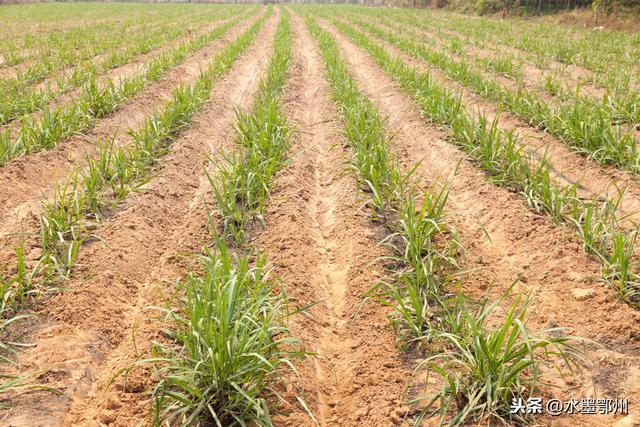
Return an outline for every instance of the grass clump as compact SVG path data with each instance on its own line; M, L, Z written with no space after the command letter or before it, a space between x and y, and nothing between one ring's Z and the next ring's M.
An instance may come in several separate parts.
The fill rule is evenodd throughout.
M447 288L457 265L456 256L461 249L455 230L446 226L444 207L448 194L448 189L444 187L438 190L434 188L424 193L422 202L416 206L415 196L409 194L393 231L383 242L391 247L394 254L390 259L395 265L395 270L388 281L380 283L379 288L382 292L382 297L377 297L378 301L390 306L393 310L390 316L392 325L402 346L406 348L410 346L421 348L432 340L434 316L438 310L439 297Z
M274 53L271 59L266 78L262 81L252 112L247 114L237 110L236 128L238 135L236 142L237 151L223 155L222 161L218 162L217 175L207 174L214 193L217 208L221 217L221 234L228 240L241 244L246 228L253 219L261 220L265 204L269 194L272 180L285 163L285 156L291 132L287 118L280 106L280 95L291 59L292 45L289 17L288 13L283 13L281 22L276 32Z
M442 353L434 355L422 361L418 368L427 368L429 375L435 374L441 377L442 388L428 400L424 407L419 419L438 415L441 424L462 425L469 422L508 423L525 424L533 418L531 414L511 412L511 402L520 399L527 400L531 395L535 397L541 370L541 365L551 358L563 360L569 369L577 366L575 362L577 350L574 344L578 338L562 335L562 329L554 328L531 333L526 329L526 317L531 299L522 300L521 295L508 305L498 324L493 326L489 323L501 301L490 304L483 302L479 304L468 301L459 296L443 306L446 327L434 335L434 341L444 348Z
M192 275L179 286L185 292L178 307L167 314L167 320L174 326L170 334L175 345L160 350L163 355L154 361L161 363L159 373L162 378L155 390L156 402L156 424L167 423L174 425L206 425L210 423L219 426L255 424L270 425L266 395L274 391L269 389L283 364L292 367L291 359L297 357L297 353L286 349L295 347L296 343L283 323L283 313L286 303L282 295L274 294L266 267L266 257L260 254L253 262L248 255L233 255L227 248L224 239L219 239L214 252L204 257L204 272L202 276Z
M297 348L299 344L284 325L287 303L284 293L275 291L266 267L266 254L256 253L245 245L244 236L250 220L261 215L268 197L272 179L283 164L290 131L280 105L280 94L291 59L292 43L288 13L284 10L275 37L275 51L251 113L246 115L238 111L237 130L237 151L224 157L216 174L208 174L220 215L222 227L221 233L214 231L214 249L203 256L204 274L192 274L180 286L183 296L177 307L166 312L171 327L172 346L159 346L159 357L153 360L159 367L160 381L155 390L155 423L175 425L271 425L268 398L278 394L273 387L283 366L293 368L293 361L304 354Z

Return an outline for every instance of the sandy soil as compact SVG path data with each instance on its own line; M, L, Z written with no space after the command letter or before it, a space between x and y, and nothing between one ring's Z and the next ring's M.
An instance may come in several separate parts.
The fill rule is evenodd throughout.
M466 293L478 297L487 296L494 300L517 278L521 279L518 290L537 293L530 311L530 326L535 329L558 325L568 328L568 332L594 340L606 346L589 348L585 357L583 371L577 376L558 377L556 372L548 372L548 380L558 388L551 394L569 397L594 395L593 380L598 394L612 397L622 395L631 397L640 394L639 362L640 336L640 313L618 300L608 286L598 281L600 267L598 261L584 255L580 245L570 231L557 226L547 218L533 213L526 208L519 196L489 183L460 150L446 143L446 134L441 130L426 124L417 107L365 54L325 22L324 27L335 35L361 88L389 119L388 129L393 130L396 150L407 166L422 160L418 173L426 187L435 182L449 181L451 188L448 203L452 224L460 231L463 244L468 254L467 268L470 272L463 282ZM593 425L594 418L575 417L559 425ZM618 419L597 419L603 425L613 425Z
M591 199L595 197L614 199L618 194L618 189L626 189L619 213L620 218L624 217L637 222L640 218L640 180L637 176L612 167L602 166L587 158L578 154L553 135L530 126L523 119L501 110L498 122L500 128L506 131L514 131L519 140L536 159L540 159L545 155L549 158L553 177L559 185L577 184L579 196ZM448 78L437 69L400 51L400 50L376 37L370 33L366 33L376 42L382 44L389 53L423 72L428 73L442 86L462 93L462 99L469 112L481 112L492 122L500 110L494 105L460 84Z
M39 316L22 323L16 332L31 345L17 356L18 365L0 365L0 373L29 375L41 386L61 390L61 395L42 388L3 396L11 408L0 410L0 424L12 426L120 426L149 425L154 377L151 364L135 364L151 356L153 343L164 338L156 307L170 304L177 280L200 265L194 255L208 245L213 198L203 169L212 167L210 160L235 147L235 106L248 110L271 56L279 8L260 31L254 43L214 85L212 99L179 136L142 192L132 194L99 226L80 252L77 267L61 292L39 301L34 308ZM287 154L288 164L278 175L264 214L265 226L250 230L251 245L265 250L279 286L289 296L290 310L305 308L304 312L291 317L289 326L311 354L296 366L296 372L286 371L278 390L284 399L273 409L275 426L375 426L410 425L415 411L406 401L426 392L417 385L425 372L413 372L422 354L400 351L388 322L389 309L366 296L371 287L385 278L387 248L378 243L389 231L370 219L354 175L346 170L352 154L341 133L343 129L319 49L299 14L292 13L294 56L283 93L284 107L295 131ZM325 20L319 24L335 36L348 67L362 91L387 119L386 132L404 171L418 164L413 177L421 188L448 182L447 223L458 231L464 250L460 286L469 297L497 300L516 279L515 290L533 294L528 327L532 330L559 326L588 340L579 372L559 374L554 368L545 368L541 396L567 399L593 396L631 399L630 416L579 416L568 418L539 418L538 425L571 426L640 426L639 408L634 396L640 396L640 312L619 300L601 279L601 262L585 254L574 232L527 208L520 195L493 184L465 153L449 142L447 130L426 121L414 101L361 50ZM117 146L130 143L123 130L138 126L154 108L165 103L176 84L193 81L202 66L253 23L255 17L233 27L224 38L198 52L97 125L86 135L73 137L53 149L18 159L0 168L0 265L11 260L16 230L35 231L41 198L51 195L56 181L83 163L84 154L93 155L98 139L115 138ZM499 123L503 129L517 132L526 148L550 154L558 182L580 182L582 195L604 195L612 183L629 187L624 212L640 209L640 187L634 178L614 169L603 168L573 153L556 139L503 112ZM386 45L390 53L423 70L448 87L463 90L436 71ZM470 110L479 110L493 118L497 108L464 89L463 100Z
M318 48L305 27L301 18L296 16L293 21L296 58L287 93L287 109L298 132L290 150L291 164L278 179L268 208L266 228L257 241L269 251L269 258L294 305L299 308L318 302L303 315L295 316L291 326L296 336L303 340L306 350L318 353L316 357L299 366L300 375L289 380L295 387L288 392L289 401L295 402L294 394L302 395L320 425L390 425L405 415L407 409L402 406L404 390L410 378L386 321L387 310L375 302L362 300L363 295L381 276L384 267L378 258L386 253L377 244L374 230L365 212L361 211L354 175L344 173L345 163L350 157L350 150L341 144L335 107L329 97L330 89L324 78L323 62ZM276 425L315 425L303 409L287 407L288 416L277 416Z
M145 192L130 198L117 214L104 222L96 233L98 237L84 247L78 260L79 267L63 293L58 294L41 307L43 319L32 325L28 335L35 346L19 356L21 372L35 375L43 385L61 389L66 394L58 396L49 392L37 392L16 397L5 421L12 425L94 425L98 422L125 426L134 425L148 414L148 391L152 383L147 371L138 371L121 376L131 363L148 354L152 341L159 338L160 323L151 321L147 307L164 302L163 289L170 291L177 278L185 274L183 254L197 252L206 244L208 185L201 168L207 164L206 154L214 154L233 141L234 104L247 108L268 59L277 17L272 17L259 34L256 42L233 67L225 78L215 86L213 98L207 110L197 116L194 125L182 134L159 172Z
M21 233L34 233L38 225L38 216L42 209L42 200L50 197L54 194L57 183L64 180L70 171L81 167L85 164L87 156L96 156L100 142L113 141L115 146L122 146L130 143L130 136L126 133L129 128L136 129L142 125L146 117L169 100L173 90L178 84L191 82L196 79L200 71L207 65L214 55L245 31L257 18L253 17L231 28L223 37L211 43L181 64L171 69L157 82L150 85L111 115L98 121L94 127L85 135L73 136L50 150L46 150L16 159L0 168L0 186L5 189L0 195L0 242L4 248L0 250L0 265L9 264L13 258L13 248L23 240L23 236L16 236L16 232ZM27 243L28 251L34 243L31 238Z

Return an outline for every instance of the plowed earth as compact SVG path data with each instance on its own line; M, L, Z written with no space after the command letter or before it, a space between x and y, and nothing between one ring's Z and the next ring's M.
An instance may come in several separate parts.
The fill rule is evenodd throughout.
M204 169L235 141L235 108L249 110L273 50L273 38L281 11L277 7L249 48L214 85L211 101L180 134L144 189L133 194L99 225L80 251L76 268L62 291L34 302L33 310L38 314L11 330L11 335L30 344L15 356L16 365L1 365L3 374L32 376L40 387L2 397L7 406L0 414L0 424L14 426L130 426L149 423L151 391L155 385L152 367L135 363L149 356L154 341L163 339L158 313L149 307L161 306L173 297L175 282L199 265L194 256L208 243L213 196ZM252 231L252 245L267 250L272 271L289 297L290 309L305 308L304 313L291 317L289 326L311 354L283 376L282 402L273 410L275 426L368 426L409 425L415 412L406 402L422 393L419 374L413 373L417 355L400 350L388 321L389 309L365 295L386 273L383 257L390 254L380 242L388 231L371 221L355 179L346 166L351 157L318 46L298 11L290 11L295 51L283 93L283 105L296 134L289 147L287 167L278 175L264 214L264 226ZM545 369L542 395L565 399L597 395L632 399L628 417L592 415L537 419L541 425L584 426L597 425L640 426L640 312L616 298L610 287L601 281L601 262L585 254L574 232L527 208L520 195L493 184L464 153L449 142L446 130L427 122L409 96L363 51L327 21L317 21L335 37L357 85L387 119L386 128L404 171L419 163L414 175L422 188L448 181L447 222L458 230L465 249L463 291L472 297L495 300L518 278L517 290L535 292L528 328L560 327L594 342L586 347L581 371L560 377L553 368ZM232 27L224 37L204 47L83 135L73 136L52 149L29 155L0 167L0 266L14 263L13 247L24 237L16 233L36 233L42 200L52 196L56 183L96 153L97 140L115 138L116 146L130 143L124 130L138 127L154 107L164 104L178 83L193 82L206 62L250 26L257 15ZM633 216L640 205L640 188L636 177L601 166L572 152L558 140L509 115L501 114L500 127L520 133L522 143L532 150L547 151L559 181L580 182L584 196L605 195L613 183L629 188L621 214ZM389 53L432 75L446 86L462 89L427 66L385 44ZM462 102L491 116L498 112L495 106L465 89ZM30 261L37 257L36 242L26 241ZM113 72L128 75L138 61Z

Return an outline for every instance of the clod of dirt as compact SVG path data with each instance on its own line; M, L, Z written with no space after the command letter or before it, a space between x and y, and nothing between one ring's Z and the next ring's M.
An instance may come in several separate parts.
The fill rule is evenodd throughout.
M593 289L575 288L571 288L571 292L575 299L579 301L584 300L591 297L596 293Z

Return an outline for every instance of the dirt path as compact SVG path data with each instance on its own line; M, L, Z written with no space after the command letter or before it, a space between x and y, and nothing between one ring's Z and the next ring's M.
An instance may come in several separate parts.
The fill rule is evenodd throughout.
M626 189L624 198L619 210L619 216L638 222L640 218L640 178L611 166L600 166L593 161L575 152L561 141L552 135L529 126L525 121L505 111L501 111L498 123L499 127L507 132L513 130L519 141L535 159L540 159L545 155L550 159L552 178L561 185L577 184L578 196L585 198L603 197L616 198L619 189ZM363 30L371 39L380 44L393 56L421 71L430 74L437 83L443 87L462 93L462 102L470 113L481 112L491 123L498 113L498 107L462 85L448 78L438 69L429 65L422 61L404 53L390 44Z
M295 404L282 409L289 415L278 415L274 420L276 425L314 425L313 421L295 402L295 394L303 398L319 424L335 426L390 425L401 416L405 385L409 378L386 322L387 311L377 303L362 300L362 296L380 277L382 270L381 262L377 258L385 253L376 243L367 215L359 209L354 176L343 172L351 153L344 145L335 145L341 139L337 129L336 108L329 96L330 88L324 77L324 66L319 50L299 16L294 15L295 64L286 93L289 116L296 126L297 136L290 149L291 164L278 179L266 214L267 226L257 239L260 246L269 249L269 258L293 305L299 307L317 303L303 314L293 317L290 325L295 335L303 340L306 349L319 355L298 366L301 375L287 379L298 388L288 390L287 400Z
M136 129L142 125L146 117L156 109L161 107L170 99L172 92L179 84L193 82L204 67L211 61L212 57L248 29L257 18L255 16L233 27L221 38L213 42L170 71L156 83L150 85L111 115L98 121L94 127L85 135L73 136L50 150L45 150L17 159L0 168L0 188L4 188L0 195L0 253L0 265L6 264L11 265L13 249L23 238L15 233L33 233L37 228L43 200L53 195L58 181L65 179L69 173L85 164L87 156L96 156L99 143L114 140L114 146L121 146L130 143L130 136L126 133L129 128Z
M342 36L330 25L323 23L323 27L336 36L352 72L363 90L389 119L388 129L394 135L395 147L405 167L423 160L416 173L426 187L437 181L450 180L450 192L447 206L452 224L460 231L462 242L468 255L465 266L469 272L464 281L464 290L469 295L494 299L517 278L521 279L516 290L535 291L536 295L530 311L530 326L533 330L551 326L568 327L568 333L596 340L607 348L592 346L588 349L584 363L585 369L575 377L560 378L555 371L545 373L545 379L559 388L544 390L562 398L593 396L592 379L599 396L631 398L640 394L640 313L617 299L609 287L599 281L601 267L597 261L584 255L581 247L571 232L552 223L547 217L534 214L523 204L520 196L488 183L485 174L476 169L463 152L446 142L447 135L439 128L426 124L415 104L401 92L397 85L377 67L366 53ZM559 425L612 425L617 419L588 417L563 420ZM631 414L639 411L630 409Z
M260 74L264 71L272 49L272 40L277 20L274 15L259 33L257 40L214 88L214 95L209 107L196 117L195 124L183 133L163 162L164 166L145 192L129 199L118 214L106 221L97 232L98 236L82 250L74 277L66 284L68 290L51 298L41 310L45 318L33 325L27 339L37 345L19 356L22 372L34 375L40 383L63 390L64 396L41 391L16 397L5 421L12 425L95 425L99 422L124 426L136 425L149 411L148 390L152 384L149 371L133 371L126 379L119 375L143 354L147 358L152 340L157 339L162 324L151 320L147 307L163 303L165 297L171 293L176 279L185 273L184 265L183 254L199 251L207 238L207 210L204 204L209 197L208 184L200 170L206 163L205 153L216 154L222 146L231 144L234 138L235 104L245 108L250 105Z

